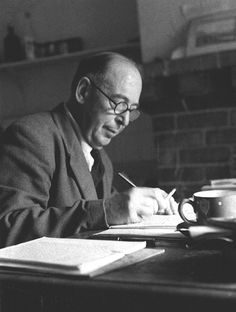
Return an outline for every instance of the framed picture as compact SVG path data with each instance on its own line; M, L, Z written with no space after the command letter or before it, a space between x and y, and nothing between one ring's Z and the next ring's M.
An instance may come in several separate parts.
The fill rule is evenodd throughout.
M219 51L236 49L236 16L230 16L226 15L228 16L201 18L195 19L191 21L188 33L186 51L186 56L190 56L203 54L217 52Z

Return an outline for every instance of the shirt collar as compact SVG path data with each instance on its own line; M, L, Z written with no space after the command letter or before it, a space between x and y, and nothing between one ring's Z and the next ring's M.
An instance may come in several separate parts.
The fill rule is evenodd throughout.
M93 157L91 155L92 148L85 140L83 136L80 128L79 125L69 110L67 106L68 105L65 105L65 109L68 116L71 122L72 126L79 141L81 145L82 150L85 156L86 161L88 165L90 172L94 161Z

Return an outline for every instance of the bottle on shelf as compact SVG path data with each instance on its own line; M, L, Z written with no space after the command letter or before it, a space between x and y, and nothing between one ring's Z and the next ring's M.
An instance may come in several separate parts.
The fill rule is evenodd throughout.
M19 61L23 59L23 49L22 44L20 38L16 35L14 27L12 25L8 25L7 28L7 33L4 39L4 61L7 62L12 62Z
M34 60L35 58L35 46L33 33L31 19L31 15L29 12L25 12L24 14L25 18L25 29L24 40L24 44L25 58L29 60Z

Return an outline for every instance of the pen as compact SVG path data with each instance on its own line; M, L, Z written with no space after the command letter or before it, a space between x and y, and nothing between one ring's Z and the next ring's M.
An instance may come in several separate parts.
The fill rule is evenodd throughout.
M176 188L173 188L169 194L167 195L165 199L168 200L169 200L172 195L176 192Z
M119 175L131 185L134 187L136 187L136 185L124 174L120 172L118 172ZM169 200L172 195L176 192L176 188L173 188L170 193L166 196L166 199Z
M118 172L119 175L131 185L131 186L136 187L136 185L127 177L122 173Z
M136 187L136 186L127 176L120 172L118 172L119 175L131 185L131 186ZM168 200L169 200L172 195L176 192L176 188L173 188L169 194L167 195L165 199Z

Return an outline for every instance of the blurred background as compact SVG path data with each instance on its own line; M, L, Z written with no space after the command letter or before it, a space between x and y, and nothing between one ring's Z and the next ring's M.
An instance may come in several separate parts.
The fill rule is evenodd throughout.
M144 70L144 87L141 100L142 116L130 126L106 148L117 170L126 172L137 185L158 186L168 190L177 187L176 199L187 196L215 179L235 178L236 140L235 78L236 54L236 2L231 0L67 0L0 0L0 121L2 130L13 120L23 115L50 109L67 99L72 78L80 58L97 51L108 50L120 52L139 62ZM115 182L122 190L128 186L116 174Z

